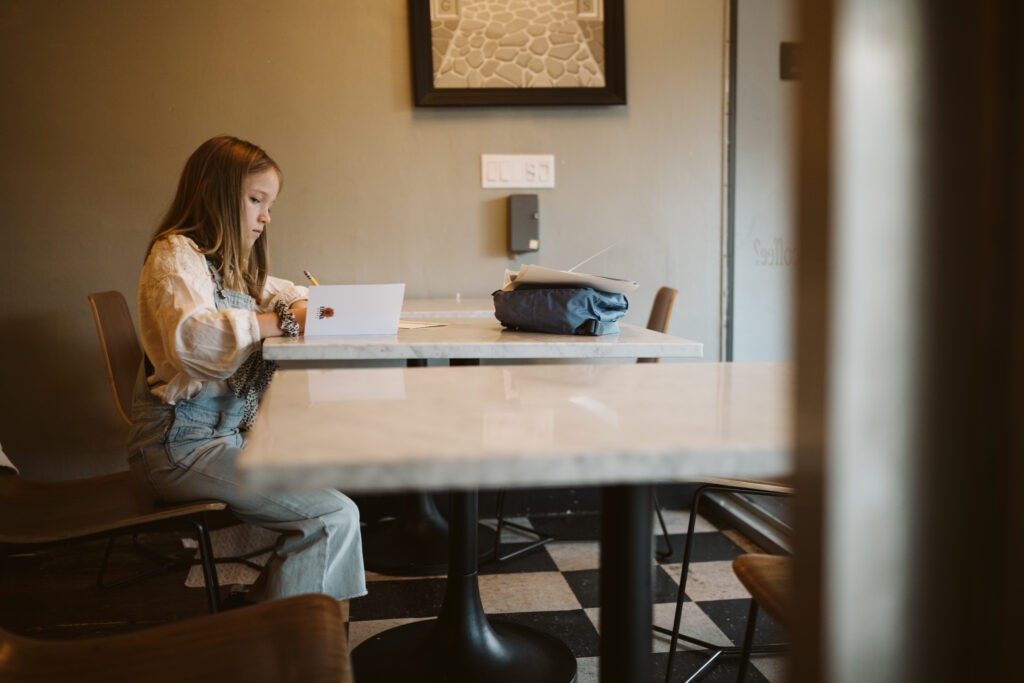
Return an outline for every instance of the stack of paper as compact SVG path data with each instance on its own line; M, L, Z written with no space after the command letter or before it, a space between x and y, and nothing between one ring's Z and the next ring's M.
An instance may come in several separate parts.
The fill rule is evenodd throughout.
M600 291L623 294L634 291L640 286L638 282L627 280L552 269L536 265L522 265L517 273L506 269L502 291L512 291L521 284L590 287Z

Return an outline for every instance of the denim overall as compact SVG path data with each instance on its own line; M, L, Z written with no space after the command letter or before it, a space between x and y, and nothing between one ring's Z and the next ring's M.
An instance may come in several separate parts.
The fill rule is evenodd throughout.
M133 421L128 446L130 468L161 501L172 502L207 499L223 501L239 520L282 533L275 548L250 596L255 600L266 600L306 593L325 593L339 600L366 595L358 508L348 497L332 489L304 492L268 493L247 489L235 463L246 442L239 428L246 402L233 394L225 380L207 380L195 397L168 406L152 394L146 380L146 362L138 375L133 403ZM229 308L256 309L255 300L246 294L223 288L215 273L217 311Z

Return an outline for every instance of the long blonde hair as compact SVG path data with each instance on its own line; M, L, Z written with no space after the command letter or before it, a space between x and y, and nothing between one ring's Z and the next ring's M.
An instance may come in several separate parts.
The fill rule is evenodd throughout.
M171 235L180 234L191 238L223 276L225 287L245 292L259 300L268 274L268 247L266 230L249 250L242 234L242 184L248 176L273 169L283 184L282 173L275 161L257 145L231 136L217 136L201 144L185 163L172 204L153 235L146 254L157 241Z

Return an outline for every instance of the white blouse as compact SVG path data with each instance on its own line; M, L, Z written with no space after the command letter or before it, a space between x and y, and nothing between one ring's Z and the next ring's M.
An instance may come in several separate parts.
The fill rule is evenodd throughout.
M260 334L256 313L271 312L279 299L290 305L293 301L308 298L308 289L278 278L268 277L257 312L235 309L216 310L215 285L205 258L191 239L180 234L158 241L150 251L140 276L138 288L138 312L142 347L156 370L148 379L152 393L168 404L193 397L200 391L204 381L228 379L253 351L260 348Z

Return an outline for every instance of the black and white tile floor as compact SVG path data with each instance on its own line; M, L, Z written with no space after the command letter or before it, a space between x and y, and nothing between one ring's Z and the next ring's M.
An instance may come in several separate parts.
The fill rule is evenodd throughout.
M578 659L578 683L589 683L598 681L599 605L598 594L599 522L597 514L579 514L513 519L557 538L540 549L501 564L481 564L479 583L484 612L505 620L521 623L554 635L567 644ZM700 518L697 527L683 616L683 632L713 643L741 643L749 607L749 596L732 572L731 559L740 553L759 550L738 534L719 530ZM369 595L350 602L350 640L353 647L382 630L421 619L435 617L444 595L444 576L400 577L368 574ZM687 518L687 512L666 511L666 521L675 553L656 567L654 577L654 623L670 628L673 618ZM754 657L747 681L782 681L783 657ZM704 655L681 646L674 662L672 680L684 680L704 662ZM652 634L656 680L664 680L669 637ZM702 681L735 681L737 658L723 658ZM756 638L762 642L784 640L782 630L762 613ZM506 531L503 540L513 548L525 538L513 531Z

